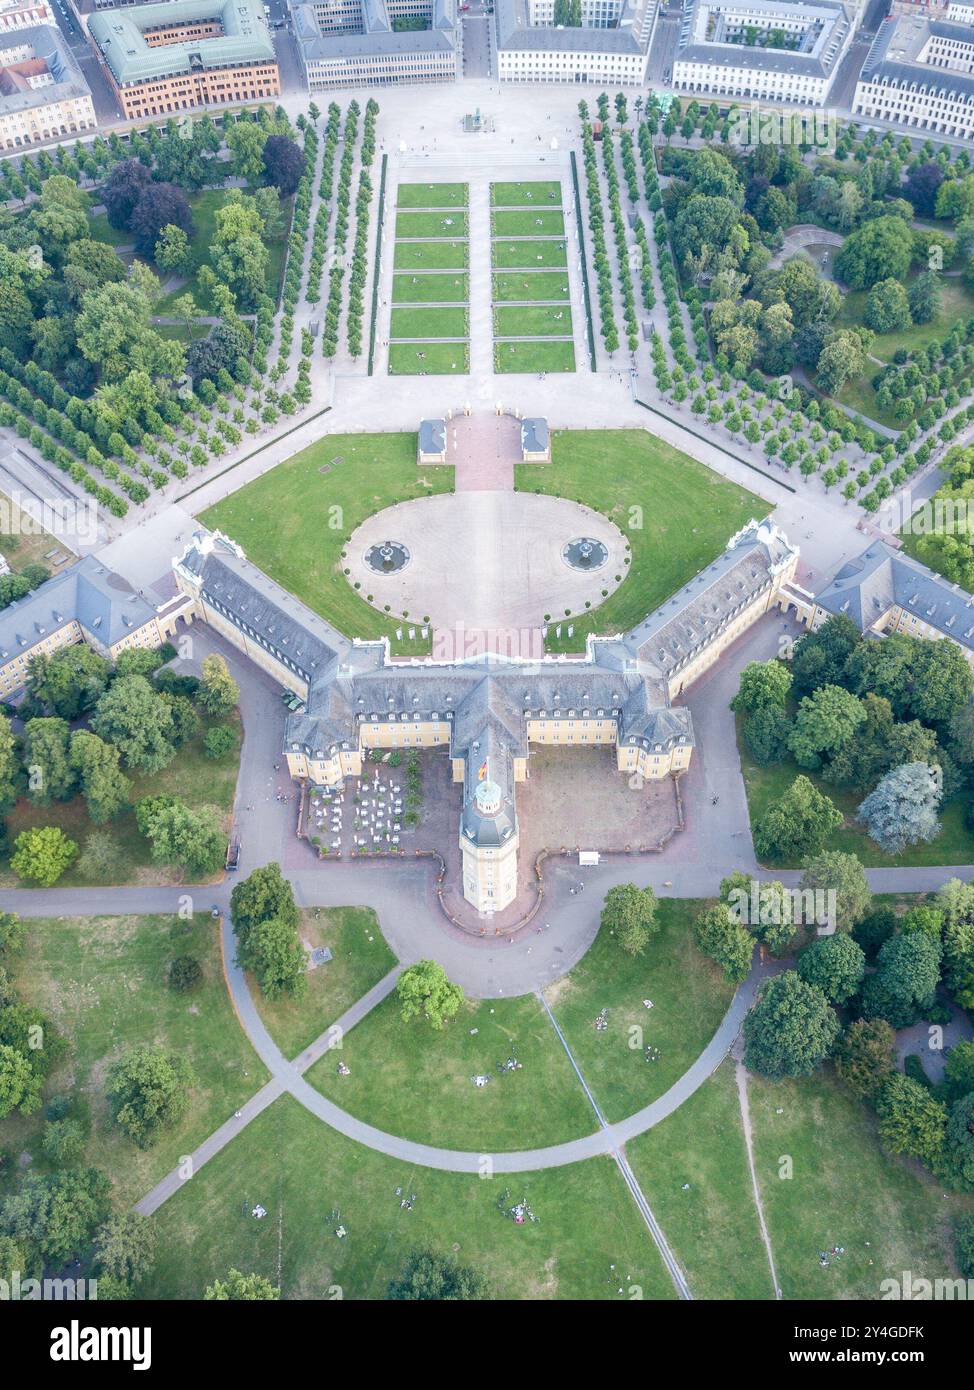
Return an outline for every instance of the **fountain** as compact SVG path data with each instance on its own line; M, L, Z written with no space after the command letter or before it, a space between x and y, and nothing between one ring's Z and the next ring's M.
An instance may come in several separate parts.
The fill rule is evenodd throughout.
M566 564L577 570L586 571L596 570L605 564L608 558L608 551L603 542L587 537L581 537L568 542L562 549L562 557Z
M373 572L383 575L395 574L405 568L410 558L409 551L401 542L387 540L380 544L374 545L365 553L365 563Z

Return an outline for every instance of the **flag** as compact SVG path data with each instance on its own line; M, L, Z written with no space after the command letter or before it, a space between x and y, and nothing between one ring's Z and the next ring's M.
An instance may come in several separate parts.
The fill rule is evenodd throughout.
M483 781L487 779L488 773L488 763L485 758L478 771L478 781Z

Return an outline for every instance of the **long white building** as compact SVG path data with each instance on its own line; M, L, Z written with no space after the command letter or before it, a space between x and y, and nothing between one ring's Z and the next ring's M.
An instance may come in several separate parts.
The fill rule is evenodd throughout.
M461 70L461 28L457 19L456 0L316 0L293 7L294 32L308 88L312 93L350 84L374 86L456 80ZM404 27L418 22L426 24L424 28Z
M554 0L495 0L495 39L498 78L503 81L615 84L619 86L637 86L646 82L649 53L658 11L658 0L581 0L581 26L563 26L554 24Z
M853 98L853 113L858 116L897 122L907 126L957 137L974 137L974 25L894 15L883 22L863 66Z
M96 120L90 90L77 61L56 27L50 23L28 27L16 27L0 34L0 149L13 149L95 128Z

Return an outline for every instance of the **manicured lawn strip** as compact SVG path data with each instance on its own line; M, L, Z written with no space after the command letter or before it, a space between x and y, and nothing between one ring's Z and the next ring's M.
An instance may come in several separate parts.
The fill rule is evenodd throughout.
M499 306L494 309L494 331L496 337L537 335L564 336L572 333L572 323L570 307L540 306Z
M235 715L228 719L205 721L200 735L181 746L170 766L152 775L127 772L131 780L130 800L132 807L142 796L173 795L195 810L207 808L214 810L228 833L239 765L239 717ZM139 833L133 808L102 826L94 827L83 799L77 795L69 801L40 806L22 797L6 818L9 851L20 831L38 826L57 825L82 848L94 829L110 835L122 852L122 865L106 879L86 879L74 865L58 880L58 887L92 887L103 883L152 885L183 882L182 875L170 866L156 864L151 859L149 842ZM218 759L207 758L203 751L203 735L210 724L233 723L237 731L238 741L233 750ZM21 883L9 869L9 853L0 860L0 886L32 887L30 883Z
M397 190L397 208L440 208L466 207L468 199L468 186L464 183L399 183Z
M733 1062L727 1059L713 1076L664 1121L626 1144L626 1152L634 1172L697 1299L772 1299L774 1292L765 1248L762 1241L747 1159Z
M412 1250L428 1245L484 1272L497 1299L628 1299L637 1285L646 1299L670 1299L675 1291L613 1161L605 1157L540 1173L484 1178L414 1167L365 1149L318 1121L289 1097L282 1097L180 1190L158 1213L159 1254L147 1297L192 1300L231 1267L258 1272L281 1285L285 1299L382 1299ZM505 1208L525 1199L539 1219L517 1227L498 1205L506 1192ZM402 1210L396 1189L416 1200L412 1210ZM268 1210L267 1218L256 1221L250 1213L258 1201ZM339 1223L347 1230L344 1240L334 1236Z
M440 343L432 342L409 343L391 343L389 349L389 373L409 375L466 374L469 370L469 348L467 342Z
M467 302L469 295L467 273L455 274L421 274L417 275L397 274L393 276L392 303L450 302Z
M395 993L375 1008L344 1041L342 1060L351 1068L351 1076L338 1076L336 1057L325 1055L306 1075L311 1084L352 1114L388 1132L440 1146L487 1152L549 1145L588 1134L596 1128L596 1119L548 1018L534 996L467 1002L454 1022L437 1033L421 1020L403 1023ZM496 1067L514 1055L522 1069L497 1075ZM479 1089L472 1082L476 1075L491 1075L491 1081Z
M630 572L625 581L600 607L573 619L574 637L554 639L549 629L548 651L584 650L587 633L623 632L633 627L722 553L727 541L751 516L764 517L770 505L643 430L595 431L559 431L554 434L552 464L516 466L516 486L526 491L539 491L576 500L608 515L627 535L632 549ZM633 516L643 523L633 528Z
M492 297L494 302L531 301L563 301L569 303L569 283L567 273L519 272L515 273L495 273L492 280Z
M716 966L698 951L692 937L693 918L706 904L702 900L660 899L657 917L660 927L642 956L630 957L611 934L601 928L591 948L567 978L549 987L548 1000L588 1083L608 1120L613 1123L635 1112L662 1094L682 1075L712 1037L733 996L733 990ZM608 1009L608 1027L600 1033L594 1026L601 1009ZM644 1046L659 1048L660 1059L649 1063L644 1056ZM642 1046L631 1048L632 1029L641 1029ZM645 1008L643 999L652 999L653 1009Z
M911 1271L914 1279L956 1276L950 1224L957 1213L971 1205L971 1198L953 1196L915 1164L885 1154L878 1142L874 1112L846 1092L829 1072L804 1079L775 1082L749 1076L749 1096L757 1174L781 1288L786 1299L879 1299L881 1281ZM821 1267L820 1252L844 1246L844 1253ZM792 1174L783 1175L783 1155L790 1160Z
M163 916L32 919L29 938L13 969L18 993L45 1012L69 1044L63 1060L47 1083L45 1098L65 1094L91 1126L84 1162L96 1165L111 1178L120 1209L137 1200L265 1083L267 1074L238 1023L225 986L220 958L219 925L199 910L190 921ZM189 1093L189 1104L184 1118L145 1152L136 1147L110 1120L104 1092L107 1067L131 1047L158 1044L189 1060L198 1078ZM42 1110L29 1117L11 1116L0 1122L0 1146L31 1153L31 1169L48 1167L39 1140L44 1117ZM188 995L172 991L166 982L170 960L185 953L198 957L205 973L200 987Z
M572 372L576 369L573 342L547 340L543 339L512 343L495 341L494 350L495 371L500 372Z
M529 205L561 206L561 181L554 180L546 181L499 181L491 184L491 207L517 207Z
M492 234L497 237L523 237L564 236L564 215L560 210L546 209L536 210L502 210L493 212L491 216Z
M434 212L401 212L397 212L395 234L397 238L462 238L467 236L467 217L464 211Z
M404 271L450 269L465 269L468 264L468 243L464 241L445 242L425 241L423 242L397 242L394 247L394 269Z
M468 315L465 307L451 308L393 308L391 316L390 338L430 339L443 338L465 339L468 334Z
M424 473L416 467L416 434L408 433L330 435L323 438L202 513L203 524L230 533L243 547L249 557L278 583L348 635L376 638L389 635L395 650L418 655L430 648L420 640L396 642L394 619L384 617L359 597L343 574L341 552L350 534L366 517L398 501L453 490L453 470L442 466ZM342 508L344 531L331 530L321 522L331 506Z
M331 948L333 959L307 973L307 990L303 998L268 1001L253 980L249 984L260 1014L274 1040L288 1059L293 1059L395 966L396 957L386 943L374 912L366 908L334 908L330 909L304 909L298 932L303 943Z
M495 269L538 267L561 268L567 266L567 255L565 242L556 239L540 240L522 239L518 240L493 240L492 245L492 263Z
M855 822L856 812L866 793L840 788L819 778L790 759L762 768L750 758L739 729L738 742L752 829L762 817L768 805L789 789L797 775L805 775L834 802L846 819L828 840L826 848L855 854L868 867L907 867L968 864L974 861L974 836L964 826L965 797L959 795L947 801L941 811L942 830L934 840L907 848L895 857L885 854L866 833L865 827ZM769 867L801 867L775 860Z

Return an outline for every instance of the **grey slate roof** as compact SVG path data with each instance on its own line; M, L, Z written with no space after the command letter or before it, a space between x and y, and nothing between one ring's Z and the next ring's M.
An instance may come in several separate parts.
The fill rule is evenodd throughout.
M818 606L833 614L845 613L864 631L874 625L895 604L965 647L974 650L974 596L939 576L917 561L881 541L876 541L863 553L842 567L815 600Z
M55 25L36 25L14 30L0 36L0 48L29 45L35 58L45 61L55 83L31 89L6 92L0 92L0 115L26 111L58 101L90 97L90 88L73 53Z
M801 76L824 79L832 73L853 26L852 12L836 0L816 0L811 4L790 3L786 0L749 0L748 11L765 9L769 26L773 25L774 15L789 8L809 21L819 16L823 29L811 52L758 48L725 41L713 41L706 38L708 16L722 7L716 0L696 0L684 14L674 60L719 67L746 68L763 71L785 71Z
M419 431L419 452L426 454L442 454L446 447L446 423L444 419L425 419L420 422Z
M94 556L87 556L50 579L26 596L0 612L0 661L5 662L27 651L45 637L77 621L97 644L111 646L148 622L156 615L156 608L138 595L125 579L104 567Z
M549 431L547 422L543 417L524 418L521 427L521 437L522 451L530 453L540 453L547 452L549 447Z
M974 28L965 24L926 20L917 16L890 16L881 24L861 70L859 81L890 86L915 87L917 91L940 95L954 94L964 101L974 101L974 75L954 69L932 66L919 60L922 51L931 35L974 43Z
M601 52L638 54L645 52L649 35L640 40L637 32L647 4L653 0L627 0L619 26L614 28L531 26L527 0L495 0L495 24L497 47L508 50Z
M321 28L312 4L308 3L291 5L294 31L305 68L309 62L385 55L454 52L456 47L456 0L434 0L431 29L394 32L385 0L362 0L361 32L331 32Z

